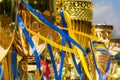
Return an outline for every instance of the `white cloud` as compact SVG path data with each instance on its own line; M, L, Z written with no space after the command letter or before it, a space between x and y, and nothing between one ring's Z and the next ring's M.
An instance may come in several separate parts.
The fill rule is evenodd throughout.
M113 35L117 38L120 38L120 15L115 11L113 6L112 3L108 2L104 0L102 0L99 2L94 4L93 17L93 24L96 23L104 23L105 22L110 25L113 25L114 27Z

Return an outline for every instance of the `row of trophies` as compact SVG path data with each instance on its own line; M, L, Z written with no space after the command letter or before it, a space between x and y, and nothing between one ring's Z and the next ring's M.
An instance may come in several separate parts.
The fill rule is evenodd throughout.
M3 80L39 80L43 79L48 80L91 80L115 80L120 78L119 65L120 55L120 39L112 39L112 35L113 27L112 25L102 24L93 25L92 22L93 8L93 4L91 0L0 0L0 79Z

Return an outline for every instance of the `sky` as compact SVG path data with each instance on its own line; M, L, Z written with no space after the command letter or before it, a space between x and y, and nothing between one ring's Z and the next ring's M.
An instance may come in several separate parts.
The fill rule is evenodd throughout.
M120 0L92 0L93 2L93 24L104 24L105 23L109 25L113 25L114 27L113 34L113 38L120 38Z

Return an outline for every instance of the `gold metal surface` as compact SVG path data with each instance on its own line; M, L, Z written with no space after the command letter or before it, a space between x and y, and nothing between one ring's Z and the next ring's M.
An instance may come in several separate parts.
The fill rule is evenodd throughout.
M108 46L108 49L112 56L113 54L114 56L120 53L120 39L110 39L110 42Z
M11 23L10 18L11 17L5 19L8 21L6 21L6 25L3 26L3 23L1 22L3 22L1 18L0 19L0 62L7 54L7 53L9 50L13 42L14 38L15 28L15 24L13 23Z
M77 0L65 0L64 3L64 8L70 15L71 19L73 19L87 21L91 22L92 20L92 5L93 5L91 1Z
M80 20L92 22L92 17L93 9L92 11L93 5L93 3L89 0L61 0L63 1L59 0L56 0L55 7L56 14L56 18L57 22L60 22L61 17L60 19L59 15L60 17L60 8L62 8L69 13L69 14L72 20L73 19Z
M112 36L113 26L111 25L102 24L98 25L93 25L94 32L93 30L93 35L98 37L100 43L101 42L102 42L106 44L106 46L109 42Z

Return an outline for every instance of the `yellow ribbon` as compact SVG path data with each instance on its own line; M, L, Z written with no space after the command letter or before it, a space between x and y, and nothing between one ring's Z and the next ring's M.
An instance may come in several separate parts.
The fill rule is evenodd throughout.
M62 46L51 40L50 40L47 38L39 34L38 34L35 32L27 28L26 28L29 33L31 33L31 34L36 36L47 43L48 43L53 46L60 49L61 50L63 50L67 52L73 53L77 52L75 50L64 46Z
M58 28L72 32L70 31L74 32L73 33L81 35L86 37L94 41L95 40L96 41L100 40L95 36L89 35L83 32L79 32L71 29L60 27L58 25Z

